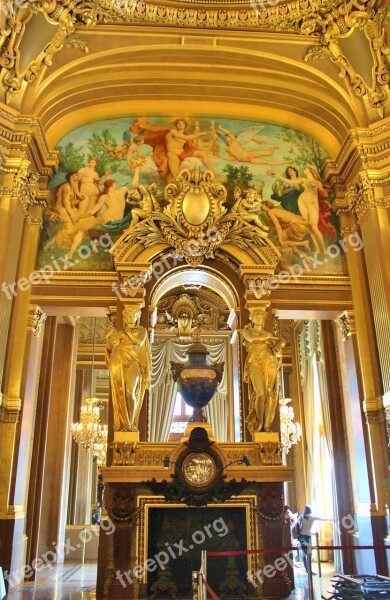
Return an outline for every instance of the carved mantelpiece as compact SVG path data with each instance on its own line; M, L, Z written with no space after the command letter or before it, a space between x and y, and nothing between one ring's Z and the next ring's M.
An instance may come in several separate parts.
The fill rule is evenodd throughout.
M186 503L177 499L168 501L163 492L165 486L176 481L181 485L188 478L189 486L198 485L191 477L191 470L187 468L189 457L208 454L214 461L218 473L210 477L223 482L226 488L240 481L241 486L235 495L223 501L210 500L202 509L206 515L208 510L218 506L218 515L232 507L246 507L247 548L263 547L265 543L280 548L283 535L283 482L292 480L293 469L282 465L275 456L279 454L278 443L272 450L272 464L265 465L264 444L254 442L236 443L216 443L205 434L202 439L195 434L192 438L184 437L180 443L159 443L139 442L131 447L131 463L125 466L117 465L105 468L102 473L106 489L105 504L108 515L116 527L112 536L103 536L99 554L98 577L98 592L103 597L143 599L150 590L151 583L146 572L134 578L134 569L150 558L148 547L148 533L149 511L156 508L176 510L197 510L193 507L188 509ZM250 585L245 576L237 579L237 566L232 561L225 579L221 583L221 591L237 585L237 590ZM274 582L280 597L291 589L291 579L281 577ZM226 549L235 549L235 538L228 534L225 541L218 540L219 547ZM255 573L261 562L255 555L248 558L248 573ZM253 597L264 598L265 590L261 585L251 590ZM163 583L156 572L154 579L155 591ZM243 456L249 457L250 466L244 466L233 461L242 461ZM132 577L133 583L128 586L126 573ZM184 479L178 478L178 470L183 471ZM172 548L178 540L169 538ZM162 494L156 489L162 485ZM169 566L174 574L174 564ZM170 520L175 521L174 511Z

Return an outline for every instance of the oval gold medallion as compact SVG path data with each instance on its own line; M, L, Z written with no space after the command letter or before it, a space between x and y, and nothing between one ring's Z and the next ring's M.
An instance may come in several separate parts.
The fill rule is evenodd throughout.
M204 191L199 188L191 188L186 194L184 198L182 207L183 213L188 223L192 225L200 225L207 219L210 209L209 200Z

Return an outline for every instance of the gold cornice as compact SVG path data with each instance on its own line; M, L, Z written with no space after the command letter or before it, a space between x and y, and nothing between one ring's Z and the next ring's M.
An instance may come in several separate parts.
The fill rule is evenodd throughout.
M22 153L29 154L28 158L32 164L32 170L43 176L50 177L58 165L58 152L54 151L50 151L40 120L31 116L21 114L0 102L0 145L4 150L7 149L7 154L11 157L20 157Z
M338 156L334 161L327 161L325 169L325 176L328 178L334 178L341 177L345 183L356 177L364 164L365 168L371 168L377 173L383 173L383 177L389 170L390 132L390 117L387 118L367 128L356 128L351 130L343 143Z

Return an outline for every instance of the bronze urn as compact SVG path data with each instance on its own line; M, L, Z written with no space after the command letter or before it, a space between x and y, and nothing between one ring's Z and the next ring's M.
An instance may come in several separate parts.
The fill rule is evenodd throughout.
M209 403L222 379L224 363L217 363L213 365L208 364L206 357L210 354L204 345L197 341L192 344L184 354L189 358L184 364L171 361L171 369L173 378L178 384L178 389L185 402L195 410L189 422L204 422L207 421L202 409Z

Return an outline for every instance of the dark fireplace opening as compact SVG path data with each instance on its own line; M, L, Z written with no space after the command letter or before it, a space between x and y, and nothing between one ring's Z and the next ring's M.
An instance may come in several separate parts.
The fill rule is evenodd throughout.
M247 524L245 507L230 507L183 508L171 507L150 507L148 515L148 559L154 559L158 565L154 570L148 569L148 594L158 598L169 597L169 588L174 582L178 598L192 598L191 577L192 571L199 570L201 561L201 550L215 551L230 550L247 550ZM207 582L218 595L225 591L225 596L229 598L229 589L233 597L237 597L237 591L242 590L245 594L248 584L246 576L248 568L247 555L227 557L209 557L207 565Z

